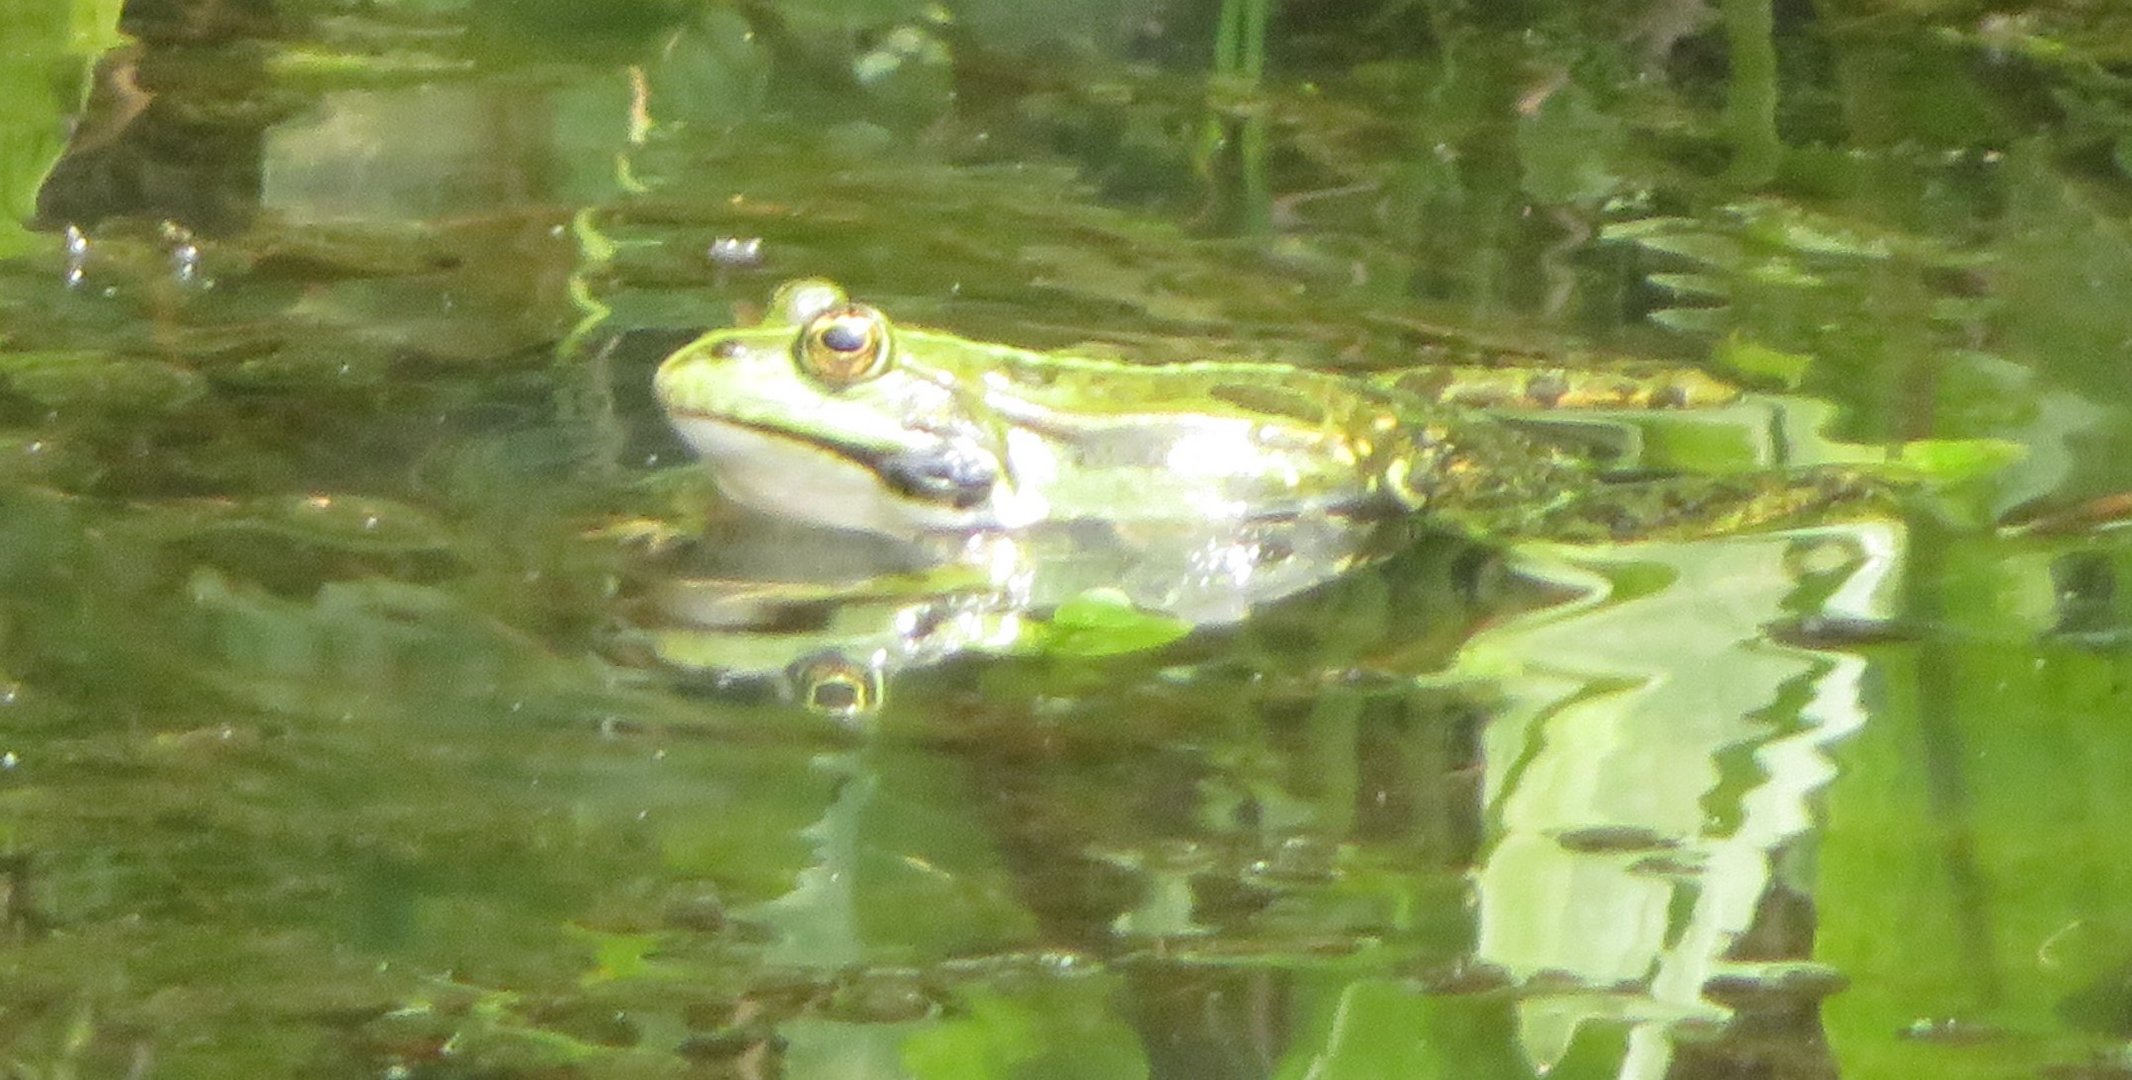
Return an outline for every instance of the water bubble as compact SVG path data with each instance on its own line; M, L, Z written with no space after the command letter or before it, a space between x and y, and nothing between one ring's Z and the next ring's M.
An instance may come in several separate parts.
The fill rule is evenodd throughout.
M67 262L63 280L66 286L71 289L80 285L84 279L86 267L90 254L90 243L83 231L77 226L70 224L66 226L64 246Z
M746 237L720 236L710 244L706 254L709 261L716 265L729 268L748 269L759 267L764 264L763 241L761 237Z
M181 285L202 284L200 271L202 255L192 233L182 225L167 221L162 224L161 233L169 248L169 262L173 279Z

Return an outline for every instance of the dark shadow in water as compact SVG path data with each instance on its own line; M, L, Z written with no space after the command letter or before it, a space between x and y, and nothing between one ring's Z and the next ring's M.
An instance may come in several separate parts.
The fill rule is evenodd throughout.
M65 151L38 192L34 225L42 229L91 228L109 218L131 216L176 223L204 236L243 230L256 215L262 196L264 131L296 108L286 93L270 93L255 39L274 32L278 22L272 0L128 0L119 27L137 42L111 51L99 60L89 101Z

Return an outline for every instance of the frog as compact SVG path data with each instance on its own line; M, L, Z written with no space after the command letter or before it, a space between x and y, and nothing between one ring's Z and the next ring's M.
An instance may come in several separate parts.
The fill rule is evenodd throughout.
M663 657L705 671L783 670L790 695L817 713L854 718L878 709L888 673L967 652L1007 651L1050 616L1092 605L1146 617L1156 628L1131 639L1159 645L1200 628L1235 624L1267 605L1384 558L1420 528L1498 542L1524 538L1596 542L1705 535L1883 511L1889 488L1869 471L1841 465L1723 475L1638 476L1582 440L1513 414L1581 407L1643 412L1736 402L1740 390L1693 367L1649 364L1521 371L1429 365L1360 376L1254 359L1143 364L1086 350L1038 350L898 324L828 280L806 278L779 287L758 323L711 331L665 358L653 378L656 399L725 498L793 538L788 546L882 546L881 572L802 582L679 576L667 586L667 607L715 634L670 638Z

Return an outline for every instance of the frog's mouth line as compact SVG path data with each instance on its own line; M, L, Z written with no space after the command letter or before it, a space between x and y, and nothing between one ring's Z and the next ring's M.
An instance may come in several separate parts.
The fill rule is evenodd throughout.
M785 428L734 418L681 410L675 414L676 422L742 431L772 441L810 448L862 468L887 490L914 500L968 511L991 497L998 478L997 469L976 455L960 452L946 441L928 450L875 450L835 443Z
M706 425L736 429L777 441L808 447L845 460L880 476L882 463L890 454L836 443L818 437L814 437L783 427L731 417L692 411L681 410L674 413L675 422Z

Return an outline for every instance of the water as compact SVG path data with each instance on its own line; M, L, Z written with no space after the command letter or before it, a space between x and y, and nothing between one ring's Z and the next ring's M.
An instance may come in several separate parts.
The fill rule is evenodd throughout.
M0 1064L10 1076L1585 1077L2126 1076L2132 1020L2124 872L2126 612L2117 592L2125 488L2129 22L2090 4L1987 16L1928 3L1606 5L1013 3L326 4L13 0L0 15L0 955ZM1716 365L1759 389L1741 408L1646 417L1644 460L1686 470L1896 457L1935 479L1902 520L1588 547L1433 540L1248 624L1152 655L972 657L900 676L864 731L659 666L644 646L654 565L616 527L719 515L648 393L651 367L698 331L751 317L779 279L829 275L901 320L1040 348L1085 343L1146 360L1247 356L1361 371L1444 357L1620 352Z

